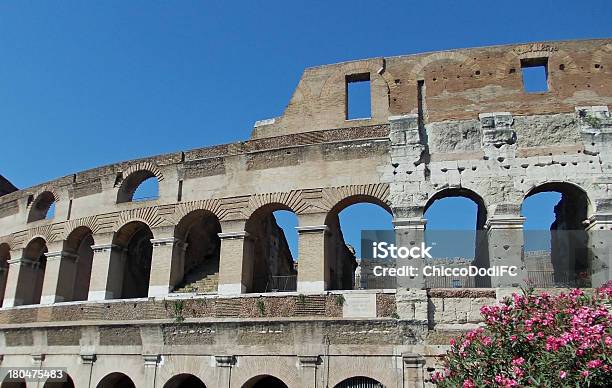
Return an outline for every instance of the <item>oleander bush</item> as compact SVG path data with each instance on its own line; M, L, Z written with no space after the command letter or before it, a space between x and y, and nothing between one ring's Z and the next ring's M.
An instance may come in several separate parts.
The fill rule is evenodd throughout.
M522 295L514 294L498 305L482 307L481 312L485 325L451 341L451 349L444 357L444 371L433 373L432 380L440 387L606 387L612 385L612 282L590 292L577 289L553 297L547 293L535 294L533 289L524 290Z

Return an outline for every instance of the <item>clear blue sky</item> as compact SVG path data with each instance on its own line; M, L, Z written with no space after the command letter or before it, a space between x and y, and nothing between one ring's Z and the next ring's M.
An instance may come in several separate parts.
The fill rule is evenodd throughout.
M396 55L455 48L544 40L612 37L612 2L608 0L576 2L572 1L412 1L390 2L355 1L263 2L146 1L14 1L0 2L0 120L2 153L0 159L0 173L21 188L89 168L122 160L246 139L255 120L281 115L305 67L367 57Z

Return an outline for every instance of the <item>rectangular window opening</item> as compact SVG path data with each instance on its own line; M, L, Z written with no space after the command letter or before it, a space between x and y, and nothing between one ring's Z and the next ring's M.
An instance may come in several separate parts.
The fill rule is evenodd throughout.
M523 88L526 93L540 93L549 91L548 82L548 58L529 58L527 59L522 59L521 62L522 77L523 83Z
M354 74L346 76L346 120L363 119L371 119L371 98L370 77L370 73L363 73L361 74Z

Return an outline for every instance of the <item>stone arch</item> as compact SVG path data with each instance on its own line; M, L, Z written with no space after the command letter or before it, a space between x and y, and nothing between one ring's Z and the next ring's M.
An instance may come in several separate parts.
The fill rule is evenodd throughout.
M152 229L159 227L157 226L169 225L166 219L159 214L159 206L154 206L150 207L145 207L127 210L119 213L113 227L116 231L125 225L131 222L141 222L147 224Z
M120 182L117 194L117 203L132 202L134 194L140 185L146 180L150 178L156 178L158 183L163 180L163 176L159 168L150 163L147 162L141 163L131 166L123 172L123 178Z
M159 181L164 181L164 176L161 170L158 166L153 163L149 161L144 161L134 164L133 164L126 168L123 172L123 176L126 177L136 172L145 170L151 173L156 176Z
M21 246L25 248L26 242L38 237L42 238L49 243L51 243L60 240L62 235L62 224L47 224L45 225L39 225L35 227L28 230L25 234L19 237L23 237L22 243L24 244Z
M473 58L458 52L440 52L427 55L421 58L410 71L410 76L412 81L414 81L425 78L424 69L433 64L442 61L450 61L460 63L463 65L473 73L478 69L477 63L475 62Z
M56 193L50 190L46 190L38 194L37 194L33 201L29 205L29 210L27 222L32 222L46 219L49 211L54 204L58 201L58 197Z
M350 201L349 198L356 199L358 203L360 198L365 200L360 202L368 202L380 204L384 208L390 211L391 202L390 201L390 189L389 184L378 184L354 185L331 188L327 188L323 190L323 201L325 209L331 209L346 201Z
M202 380L194 375L186 373L182 373L174 376L166 382L163 386L163 388L206 388L206 386Z
M587 203L587 213L585 219L594 211L593 207L593 203L587 190L575 183L567 181L562 181L550 180L533 186L526 191L524 195L523 200L528 197L538 193L549 191L555 191L578 197Z
M24 305L39 304L41 299L46 263L47 262L46 255L48 251L47 245L47 241L41 237L36 237L30 240L23 251L15 295L15 300L14 305Z
M174 230L174 237L183 244L174 244L174 249L180 250L173 253L173 268L171 272L176 274L176 284L179 288L174 291L203 292L213 292L217 290L220 258L221 241L218 234L222 232L220 222L217 216L209 210L198 209L188 213L179 221Z
M477 229L484 228L485 223L486 223L488 206L483 197L471 189L463 187L453 187L451 188L444 188L436 192L429 197L423 208L423 215L436 200L452 197L465 197L475 202L478 206L479 213L477 217Z
M295 364L296 359L286 358L278 359L278 362L272 362L264 357L260 357L254 358L250 357L239 360L239 367L232 368L231 388L241 388L250 380L258 376L270 375L279 379L290 388L300 388L303 386Z
M241 388L288 388L287 384L286 384L280 379L274 376L270 375L258 375L260 376L255 376L250 379L243 384Z
M358 266L355 254L355 250L350 248L346 243L340 223L339 213L353 204L368 203L376 205L383 209L392 215L392 211L388 203L383 199L384 195L360 192L352 192L343 197L337 198L338 202L332 205L325 218L325 223L327 230L323 238L324 250L325 285L327 289L335 290L344 289L352 289L355 284L355 272Z
M381 383L388 388L397 386L397 370L391 365L384 361L379 361L373 362L365 358L358 358L347 363L343 356L335 360L332 359L331 370L328 383L328 387L336 387L344 381L354 377L361 376L373 379Z
M88 226L78 226L70 232L65 241L64 246L64 250L67 254L72 256L74 260L71 264L73 265L72 272L74 276L68 277L63 281L68 281L72 284L60 287L66 292L65 300L70 301L80 301L87 300L91 276L93 260L93 251L91 247L95 244L93 231ZM69 268L63 268L63 272L67 272Z
M0 388L28 388L24 379L11 379L7 376L5 376L0 385Z
M295 214L294 210L285 203L275 202L270 202L253 211L245 224L245 231L247 235L243 250L243 265L242 282L246 287L246 292L264 292L271 289L277 278L284 277L297 278L297 272L294 265L294 261L283 230L278 225L272 212L280 210L290 211Z
M454 230L450 228L446 230L430 230L425 223L425 240L430 241L436 241L439 248L444 249L450 244L464 244L464 241L474 241L474 247L461 245L462 251L465 249L467 256L459 256L464 260L469 260L473 251L473 260L468 264L483 268L490 268L489 246L486 228L488 217L488 208L482 196L470 189L463 187L453 187L439 190L429 197L423 208L423 218L427 219L426 213L437 201L449 198L464 198L473 202L476 206L476 217L474 229L464 230ZM426 280L426 287L438 288L456 287L455 282L459 282L461 287L488 287L491 281L490 277L466 277L428 276ZM456 258L449 254L446 258L453 260Z
M342 381L334 386L334 388L385 388L387 387L380 382L372 378L364 376L353 376Z
M167 222L173 225L177 225L183 218L194 211L203 210L211 213L220 220L225 219L229 211L223 207L220 200L216 199L208 199L206 200L202 200L186 202L182 202L176 205L172 214L167 217Z
M9 266L9 261L11 258L10 251L10 247L8 243L0 243L0 308L2 305L6 288L6 284L8 276Z
M116 299L147 297L151 270L153 248L151 241L153 234L149 225L141 221L132 221L123 225L115 234L113 240L113 244L119 248L113 250L111 254L111 260L112 264L108 276L114 279L108 281L115 286L111 291Z
M254 213L269 206L276 208L273 210L285 210L300 214L307 210L308 204L303 201L301 190L293 190L289 192L280 192L252 195L249 199L247 207L242 211L245 218L250 219Z
M590 286L590 278L592 266L588 241L588 233L586 229L591 208L591 202L587 193L582 187L571 182L557 181L549 181L533 187L525 194L523 202L532 196L547 192L555 192L561 194L561 199L554 207L555 220L550 227L550 264L552 268L552 279L531 279L535 282L544 281L546 286L556 285L567 286L577 286L586 287ZM525 230L524 233L538 233L531 231ZM549 285L548 280L554 283Z
M43 388L75 388L75 385L70 375L66 374L66 378L64 379L59 380L49 379L44 383ZM65 380L66 381L61 381L61 380Z
M127 375L123 373L119 372L114 372L107 375L100 380L96 386L96 388L135 388L135 385L132 379Z
M392 212L390 205L385 201L378 197L370 194L354 194L343 198L331 207L326 218L326 224L330 217L337 216L341 211L350 206L359 203L369 203L374 204L379 206L391 214Z
M84 227L90 230L93 235L100 233L102 228L98 215L89 216L77 219L70 220L64 224L64 228L62 236L64 240L68 238L69 235L79 227Z

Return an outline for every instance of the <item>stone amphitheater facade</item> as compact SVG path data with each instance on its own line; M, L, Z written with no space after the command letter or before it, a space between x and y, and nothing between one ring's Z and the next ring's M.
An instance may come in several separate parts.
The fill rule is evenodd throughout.
M250 140L118 163L77 173L19 191L2 178L0 202L0 297L0 367L65 367L73 384L5 383L1 386L152 387L187 387L193 375L207 387L285 386L290 388L352 386L346 380L360 376L392 388L426 386L450 337L480 324L479 307L492 303L520 285L514 278L492 277L488 287L473 289L428 289L420 278L398 280L397 289L351 290L354 256L345 248L337 214L349 205L362 202L375 203L392 214L397 239L406 245L421 237L427 224L423 213L434 200L450 196L466 196L479 204L478 227L486 232L487 265L517 265L524 272L522 202L527 196L544 191L557 190L577 219L566 224L582 228L588 239L588 266L593 287L610 279L610 231L612 227L611 165L612 39L507 45L352 61L306 69L282 116L256 122ZM274 210L292 210L298 217L299 261L296 291L271 292L264 283L272 275L294 276L280 232L270 215ZM347 121L347 82L357 78L371 81L371 118ZM208 275L208 289L183 292L188 261L205 256L218 261ZM546 65L548 92L525 93L520 68L536 64ZM159 183L159 198L145 201L131 201L138 184L153 176ZM54 204L54 218L44 217Z

